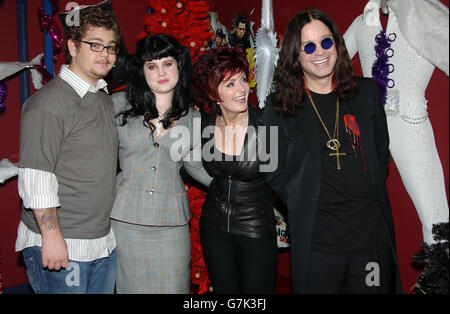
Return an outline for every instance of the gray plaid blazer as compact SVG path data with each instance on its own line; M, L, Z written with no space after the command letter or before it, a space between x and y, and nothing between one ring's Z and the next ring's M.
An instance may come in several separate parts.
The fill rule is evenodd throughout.
M178 226L187 224L190 218L189 205L185 187L179 172L182 166L195 179L206 186L211 182L211 178L203 168L201 158L201 142L200 138L201 128L200 113L191 108L188 114L175 122L171 129L158 140L152 137L150 130L143 125L143 117L128 118L126 125L121 126L121 116L116 118L119 138L119 160L121 171L117 177L115 202L112 211L111 218L121 221L142 225L155 226ZM121 92L113 95L116 115L127 108L125 93Z

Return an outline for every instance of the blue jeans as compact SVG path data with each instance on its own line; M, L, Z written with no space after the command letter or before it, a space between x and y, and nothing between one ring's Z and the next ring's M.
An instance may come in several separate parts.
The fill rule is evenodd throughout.
M50 271L42 267L42 256L40 247L34 247L26 248L22 253L26 267L26 273L31 286L36 294L113 294L115 285L116 275L116 251L114 250L108 257L89 262L79 262L69 261L68 267L59 271Z

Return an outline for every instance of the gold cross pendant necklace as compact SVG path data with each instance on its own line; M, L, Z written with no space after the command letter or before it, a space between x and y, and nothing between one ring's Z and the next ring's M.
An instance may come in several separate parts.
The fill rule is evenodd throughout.
M340 157L342 156L346 156L346 153L341 153L340 154L339 149L341 145L338 138L339 136L339 100L337 97L336 104L337 109L336 112L336 119L334 133L332 138L330 134L320 115L316 106L309 92L308 90L307 94L315 112L321 123L325 131L329 138L329 140L327 143L327 147L333 151L335 152L329 154L330 157L336 157L337 161L337 169L341 171Z

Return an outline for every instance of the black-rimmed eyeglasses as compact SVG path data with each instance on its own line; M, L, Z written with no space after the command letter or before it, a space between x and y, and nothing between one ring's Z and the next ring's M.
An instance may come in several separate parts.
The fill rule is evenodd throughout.
M113 46L106 46L102 44L93 42L91 42L80 40L80 42L90 45L90 49L95 52L102 52L106 49L108 54L115 55L117 55L119 52L119 47L115 45Z

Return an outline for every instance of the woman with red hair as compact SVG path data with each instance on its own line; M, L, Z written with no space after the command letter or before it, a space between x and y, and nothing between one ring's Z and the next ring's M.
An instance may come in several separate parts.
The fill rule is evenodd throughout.
M260 111L248 105L249 90L248 75L248 64L240 50L226 47L207 51L199 57L194 65L191 79L196 105L202 110L202 158L204 168L213 179L210 185L202 210L200 222L200 233L206 265L209 272L213 288L215 293L273 293L277 266L277 247L275 223L271 191L264 178L262 155L258 153L263 145L262 133L257 132L262 128L262 116Z

